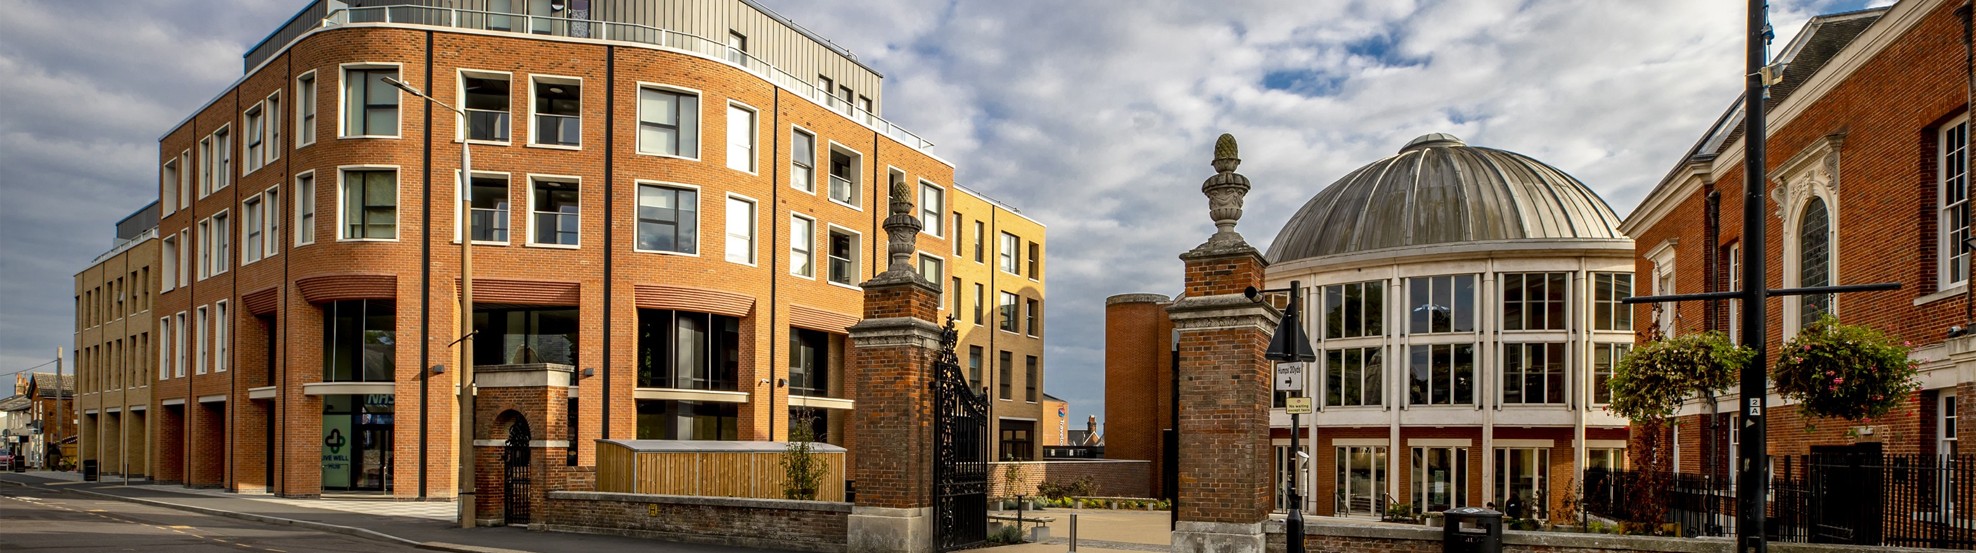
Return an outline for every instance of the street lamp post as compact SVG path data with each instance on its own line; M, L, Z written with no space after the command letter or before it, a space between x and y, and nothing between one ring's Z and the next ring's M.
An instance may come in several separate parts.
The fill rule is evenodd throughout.
M1278 363L1298 365L1293 372L1296 376L1286 384L1279 376L1275 388L1280 391L1287 389L1296 393L1296 397L1303 397L1303 371L1307 364L1317 359L1299 320L1301 303L1301 283L1293 280L1287 289L1258 290L1252 287L1245 289L1244 294L1253 301L1261 301L1261 293L1289 292L1290 302L1265 352L1265 358ZM1287 553L1304 553L1304 523L1301 509L1302 499L1298 491L1302 456L1299 441L1302 431L1300 410L1290 409L1291 422L1289 466L1290 479L1286 484L1287 514L1285 524Z
M457 214L461 233L460 298L458 318L460 336L455 343L459 344L459 364L456 373L459 412L457 430L459 476L457 486L459 527L470 528L476 526L475 509L476 470L473 449L475 396L473 384L474 367L473 346L473 328L472 229L469 221L471 210L471 167L470 144L462 130L461 141L462 146L461 169L458 185L460 196ZM395 78L385 77L386 83L459 114L461 128L468 124L468 116L463 110L438 100Z

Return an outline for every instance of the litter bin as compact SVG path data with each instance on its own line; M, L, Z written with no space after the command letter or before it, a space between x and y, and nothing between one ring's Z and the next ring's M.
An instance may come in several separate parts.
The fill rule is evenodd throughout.
M81 462L82 477L84 481L98 481L97 464L97 460L91 459L86 459Z
M1443 553L1500 553L1502 549L1502 537L1503 513L1489 509L1469 507L1447 510L1444 515Z

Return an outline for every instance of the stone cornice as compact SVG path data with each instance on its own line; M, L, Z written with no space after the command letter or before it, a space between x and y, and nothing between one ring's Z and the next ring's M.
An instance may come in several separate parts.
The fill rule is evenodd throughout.
M943 329L931 322L909 317L892 317L894 318L866 319L848 328L850 337L856 348L889 347L920 347L930 349L939 349Z
M1230 294L1192 298L1183 298L1174 302L1167 310L1176 330L1182 332L1208 330L1251 328L1267 333L1275 331L1281 318L1281 313L1269 305L1252 301L1243 295Z

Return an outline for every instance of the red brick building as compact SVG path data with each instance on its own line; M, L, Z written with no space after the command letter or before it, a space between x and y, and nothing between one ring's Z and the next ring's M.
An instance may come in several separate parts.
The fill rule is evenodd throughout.
M380 1L313 2L245 56L246 76L160 138L160 288L155 309L158 370L150 389L151 475L159 480L299 496L347 489L435 499L454 495L456 344L459 317L473 317L476 365L557 363L577 375L569 397L575 463L591 465L597 438L764 440L785 438L792 421L805 420L827 441L843 445L855 399L845 383L854 366L845 333L864 310L860 284L884 269L884 209L890 184L903 183L927 231L918 236L912 265L943 290L937 317L959 316L965 367L993 394L999 456L1029 459L1040 453L1044 226L955 182L954 165L930 152L931 144L879 117L881 76L845 51L747 0L500 2ZM462 235L474 247L474 313L457 313ZM469 224L458 217L462 141L472 146ZM461 117L391 86L400 80L466 113Z
M1768 101L1766 237L1769 288L1885 282L1902 283L1898 291L1771 299L1767 341L1771 353L1824 311L1846 322L1880 328L1915 344L1911 357L1921 364L1923 388L1897 413L1867 423L1803 419L1795 407L1771 396L1767 448L1772 457L1846 451L1911 455L1943 454L1958 451L1957 399L1976 391L1976 336L1951 336L1951 328L1969 328L1968 254L1961 244L1969 236L1968 169L1968 75L1964 57L1965 3L1959 0L1905 0L1889 7L1816 17L1774 60L1789 65ZM1654 295L1740 289L1743 216L1743 119L1739 99L1674 167L1620 228L1635 238L1642 293ZM1736 453L1731 423L1738 398L1733 388L1710 404L1694 399L1679 413L1672 449L1675 471L1728 477ZM1657 320L1671 334L1718 329L1738 338L1738 307L1728 302L1670 304L1657 316L1648 305L1635 309L1640 321Z

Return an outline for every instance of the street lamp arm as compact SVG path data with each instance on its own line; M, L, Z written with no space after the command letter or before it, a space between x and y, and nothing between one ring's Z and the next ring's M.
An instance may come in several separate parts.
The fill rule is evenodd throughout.
M432 97L426 94L409 84L392 77L384 77L382 80L386 83L402 90L408 93L424 99L456 113L464 117L467 115L463 110Z

